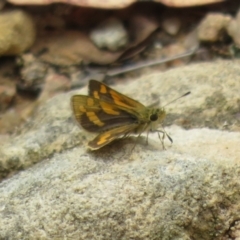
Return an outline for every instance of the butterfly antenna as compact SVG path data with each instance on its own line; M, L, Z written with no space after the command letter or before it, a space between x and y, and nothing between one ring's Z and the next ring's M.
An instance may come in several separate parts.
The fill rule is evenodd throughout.
M181 98L186 96L190 94L192 92L189 92L191 91L187 92L179 97L169 102L165 105L162 107L164 107L176 101Z

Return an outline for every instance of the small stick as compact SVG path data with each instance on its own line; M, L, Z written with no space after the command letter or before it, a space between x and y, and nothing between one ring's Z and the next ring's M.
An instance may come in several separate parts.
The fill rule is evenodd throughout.
M193 48L195 49L186 52L182 54L177 55L172 57L158 59L147 61L143 61L139 62L136 64L124 67L117 68L113 68L107 71L106 74L108 76L113 76L124 73L136 70L142 68L150 66L152 66L175 60L181 58L182 58L193 55L195 53L199 53L203 51L201 49L197 51L197 48Z

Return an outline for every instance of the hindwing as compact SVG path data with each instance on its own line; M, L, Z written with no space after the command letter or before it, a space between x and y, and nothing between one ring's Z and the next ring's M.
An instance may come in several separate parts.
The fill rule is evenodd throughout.
M125 136L131 133L134 133L135 130L138 126L138 124L128 124L130 125L125 125L111 129L102 133L101 133L88 143L89 149L90 147L93 151L94 150L98 149L108 144L116 139L122 137L120 136Z

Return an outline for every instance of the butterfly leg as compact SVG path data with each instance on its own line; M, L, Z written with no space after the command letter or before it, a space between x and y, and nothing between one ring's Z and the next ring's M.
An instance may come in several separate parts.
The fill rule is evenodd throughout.
M145 130L146 130L147 126L147 123L141 130L137 136L136 138L137 138L131 151L131 154L134 149L137 143L137 141ZM146 144L148 144L148 137L149 131L147 131L147 135Z
M169 134L163 129L164 130L157 130L157 132L159 132L163 133L163 135L166 135L170 142L173 143L173 141ZM164 137L166 136L162 136Z
M148 141L149 131L147 131L146 141L146 145L148 145Z
M156 131L158 132L158 137L161 142L162 146L164 150L166 149L164 145L165 132L164 132L160 130ZM160 132L161 133L163 134L161 138Z
M122 139L129 137L130 133L126 133L120 138L124 138Z
M137 142L138 141L135 141L133 148L131 150L131 154L132 152L136 146ZM143 132L142 132L137 135L137 139L136 140L138 140Z
M158 134L158 136L162 144L164 151L166 149L164 143L165 136L167 136L167 137L171 143L172 145L173 141L172 138L168 135L170 134L166 134L168 133L163 129L164 130L157 130ZM162 133L163 134L161 138L160 133Z

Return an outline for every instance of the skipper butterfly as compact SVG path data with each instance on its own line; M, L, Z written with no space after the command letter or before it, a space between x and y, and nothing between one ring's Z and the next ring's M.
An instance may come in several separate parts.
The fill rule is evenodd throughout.
M157 132L164 149L164 140L165 134L172 143L171 137L167 134L163 128L159 129L161 126L166 115L164 108L147 107L139 102L128 97L116 91L104 84L95 80L89 80L89 96L81 95L74 95L71 99L71 103L75 118L82 128L90 132L99 133L96 137L88 143L89 149L96 150L112 142L112 141L121 137L126 137L133 134L140 136L143 132L147 132L147 138L149 133L150 132ZM181 96L182 97L187 95L191 92L188 92ZM163 134L161 139L160 133Z

